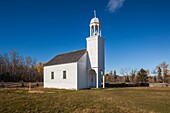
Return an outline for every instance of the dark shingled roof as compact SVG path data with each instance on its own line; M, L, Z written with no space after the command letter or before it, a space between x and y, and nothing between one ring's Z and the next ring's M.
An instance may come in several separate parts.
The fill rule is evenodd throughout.
M47 66L54 65L68 63L76 62L86 53L86 49L82 49L84 50L80 50L67 53L61 54L60 54L56 56L48 62L46 62L48 63L44 65Z

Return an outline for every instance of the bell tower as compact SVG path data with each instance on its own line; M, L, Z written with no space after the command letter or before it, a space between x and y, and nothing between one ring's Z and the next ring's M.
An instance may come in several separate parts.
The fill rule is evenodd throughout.
M92 69L94 71L95 75L95 86L93 86L97 88L101 87L101 82L102 76L104 73L105 66L104 57L104 40L105 42L104 38L101 37L101 24L99 20L96 16L96 11L94 11L94 18L91 19L90 24L90 35L87 39L86 37L87 45L87 49L89 60L89 64L91 65L87 67L89 67L88 71L89 73Z
M92 36L96 35L101 36L101 25L98 18L96 18L96 11L94 11L94 18L92 18L92 20L90 22L90 36Z

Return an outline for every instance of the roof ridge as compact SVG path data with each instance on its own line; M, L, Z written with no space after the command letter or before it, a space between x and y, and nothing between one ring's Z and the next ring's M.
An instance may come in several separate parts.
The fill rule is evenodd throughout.
M57 55L62 55L72 53L80 51L83 51L87 49L83 49L81 50L76 50L68 52L66 52L56 55L59 56Z

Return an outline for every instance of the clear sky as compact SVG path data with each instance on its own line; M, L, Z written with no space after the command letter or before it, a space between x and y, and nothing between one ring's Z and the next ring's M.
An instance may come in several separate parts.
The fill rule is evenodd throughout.
M25 56L29 55L38 59L38 61L47 62L56 55L60 53L83 49L86 48L86 39L89 35L89 23L93 15L93 10L96 10L97 16L100 20L102 24L102 35L105 39L105 60L106 72L117 69L118 73L121 68L125 68L138 69L143 68L152 70L157 65L163 61L170 63L170 0L0 0L0 52L5 53L12 49L16 50L20 55Z

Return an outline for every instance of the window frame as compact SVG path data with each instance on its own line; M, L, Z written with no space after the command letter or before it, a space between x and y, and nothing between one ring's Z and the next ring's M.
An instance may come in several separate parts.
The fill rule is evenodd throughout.
M51 75L51 80L55 79L54 78L54 72L52 70Z
M67 79L67 75L66 71L63 71L63 79Z

